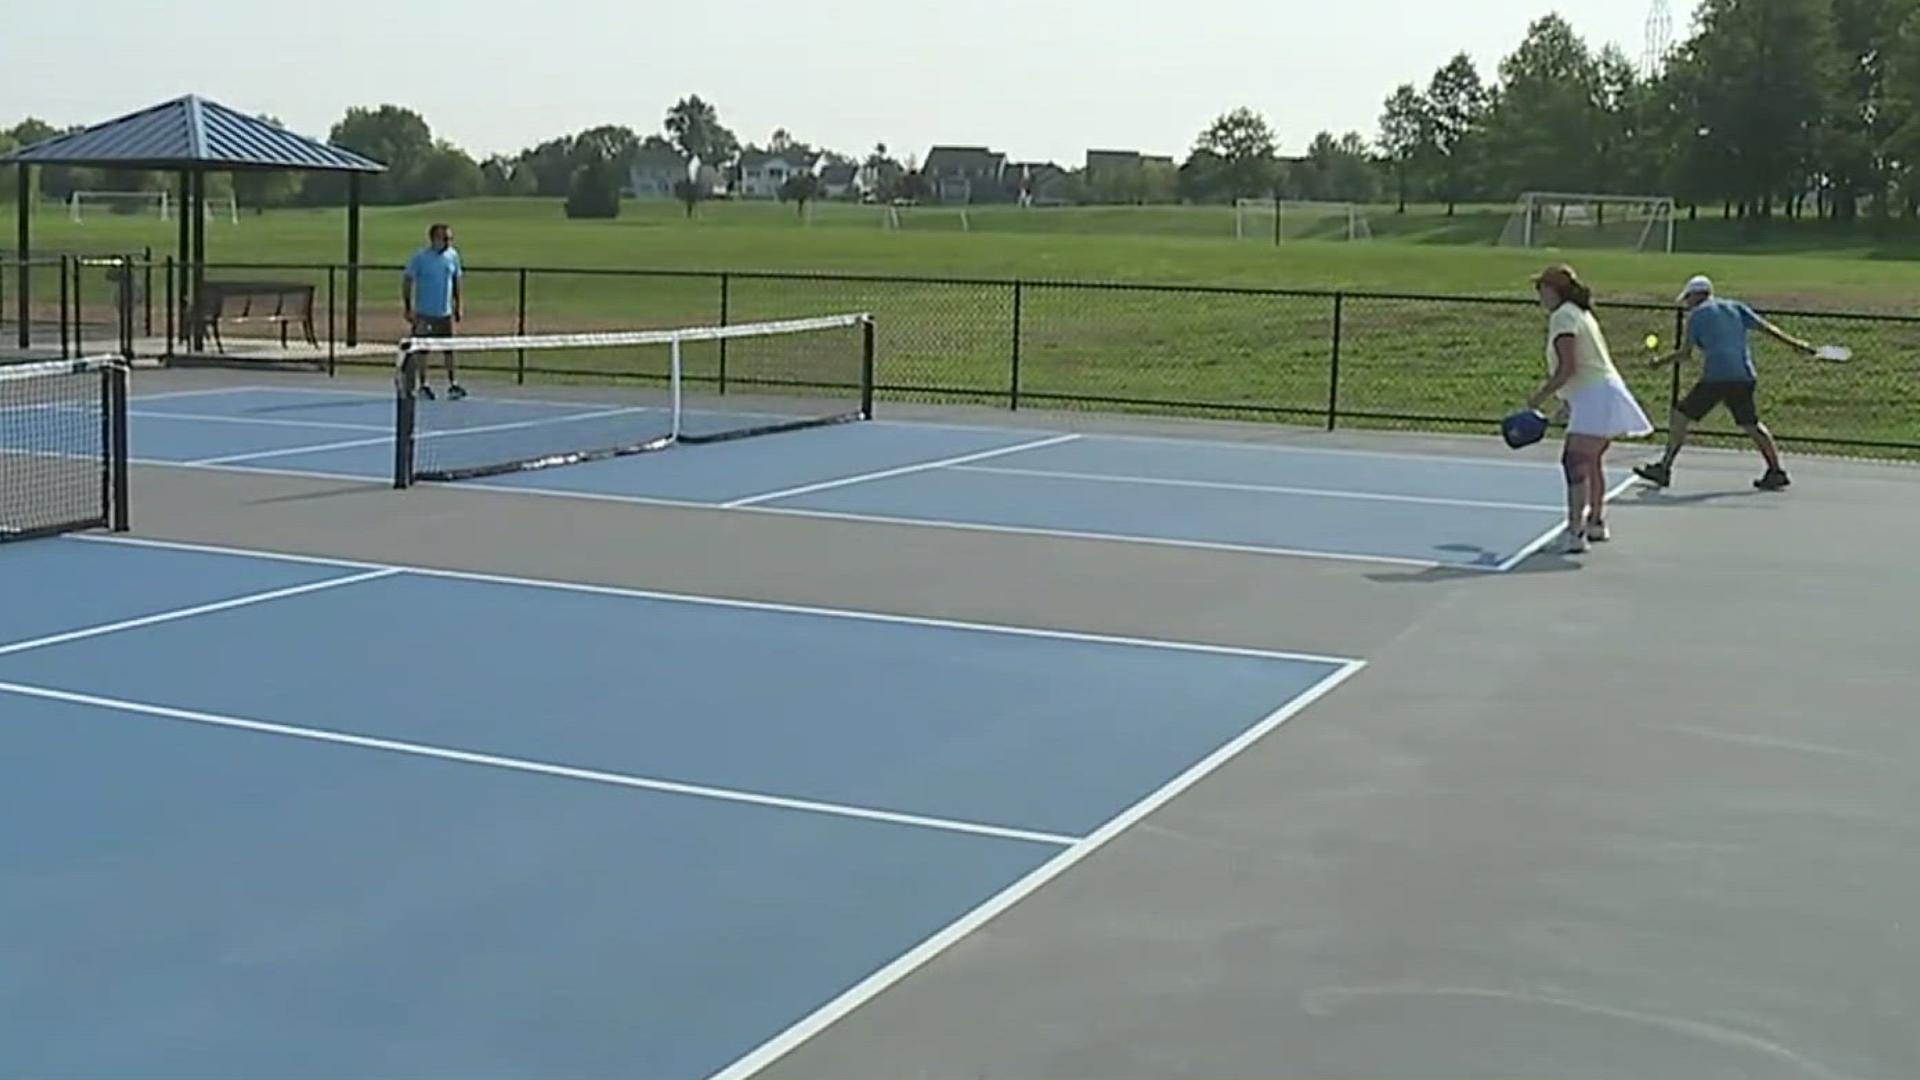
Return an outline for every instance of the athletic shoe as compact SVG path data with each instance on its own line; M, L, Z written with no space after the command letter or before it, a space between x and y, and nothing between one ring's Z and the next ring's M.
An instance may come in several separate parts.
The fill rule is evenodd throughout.
M1760 490L1769 491L1775 491L1784 489L1790 486L1791 482L1785 470L1769 470L1764 476L1754 482L1754 487Z
M1577 554L1586 553L1589 549L1588 537L1585 532L1569 532L1563 551L1568 554Z
M1634 467L1633 471L1639 477L1661 488L1670 486L1672 479L1670 466L1660 462L1656 462Z
M1609 526L1603 521L1590 522L1586 530L1586 537L1593 542L1606 542L1611 539Z
M436 396L431 387L423 382L418 389L419 395L428 400L435 400Z
M450 400L459 400L467 397L467 391L456 383L450 383L448 389L448 396Z

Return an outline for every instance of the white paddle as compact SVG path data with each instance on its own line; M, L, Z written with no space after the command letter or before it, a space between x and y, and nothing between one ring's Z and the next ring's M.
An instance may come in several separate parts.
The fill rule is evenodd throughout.
M1822 345L1814 351L1814 358L1821 361L1837 363L1845 363L1852 359L1852 350L1844 345Z

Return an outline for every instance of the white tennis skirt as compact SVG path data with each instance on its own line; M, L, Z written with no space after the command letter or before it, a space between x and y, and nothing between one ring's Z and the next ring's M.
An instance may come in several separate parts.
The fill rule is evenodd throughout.
M1643 437L1654 432L1654 426L1624 382L1616 377L1575 392L1568 398L1569 412L1567 433L1610 439Z

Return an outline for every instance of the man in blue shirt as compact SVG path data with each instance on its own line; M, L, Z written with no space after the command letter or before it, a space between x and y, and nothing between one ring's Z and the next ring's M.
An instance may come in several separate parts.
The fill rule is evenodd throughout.
M449 224L435 223L428 230L429 245L416 251L407 262L403 276L403 303L407 322L414 337L451 337L463 314L461 283L463 269L459 254L453 246L453 235ZM449 398L463 398L467 393L457 384L454 352L443 352L447 369ZM434 397L423 362L420 368L419 392L430 399Z
M1677 300L1688 310L1683 340L1675 351L1654 361L1655 368L1687 359L1696 347L1705 355L1701 378L1673 410L1667 448L1660 462L1635 467L1636 475L1663 488L1671 484L1673 464L1684 445L1691 424L1700 421L1724 401L1737 424L1749 435L1766 461L1767 472L1753 485L1762 490L1781 490L1791 483L1781 464L1777 443L1758 415L1755 399L1757 376L1748 342L1749 331L1756 329L1810 356L1816 351L1813 345L1783 332L1743 302L1715 297L1712 282L1704 276L1691 279Z

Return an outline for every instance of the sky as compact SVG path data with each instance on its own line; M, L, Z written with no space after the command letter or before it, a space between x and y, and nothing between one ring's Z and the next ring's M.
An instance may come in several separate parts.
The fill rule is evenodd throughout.
M1374 135L1381 102L1402 81L1421 83L1455 52L1467 51L1487 76L1555 0L1159 0L969 0L925 5L873 0L781 5L763 0L663 3L658 0L471 0L458 4L363 0L278 4L247 0L193 0L178 21L161 18L151 0L19 3L0 18L0 127L30 115L61 125L98 122L183 93L197 93L245 111L275 115L296 131L322 138L349 106L395 103L421 111L436 133L480 158L606 122L657 132L667 106L691 92L708 99L742 140L764 143L777 127L815 145L862 154L881 141L903 160L936 144L989 145L1018 159L1080 163L1087 148L1133 149L1183 157L1211 118L1242 104L1265 114L1288 153L1299 152L1320 129ZM1650 0L1561 1L1561 11L1593 48L1614 41L1639 59Z

